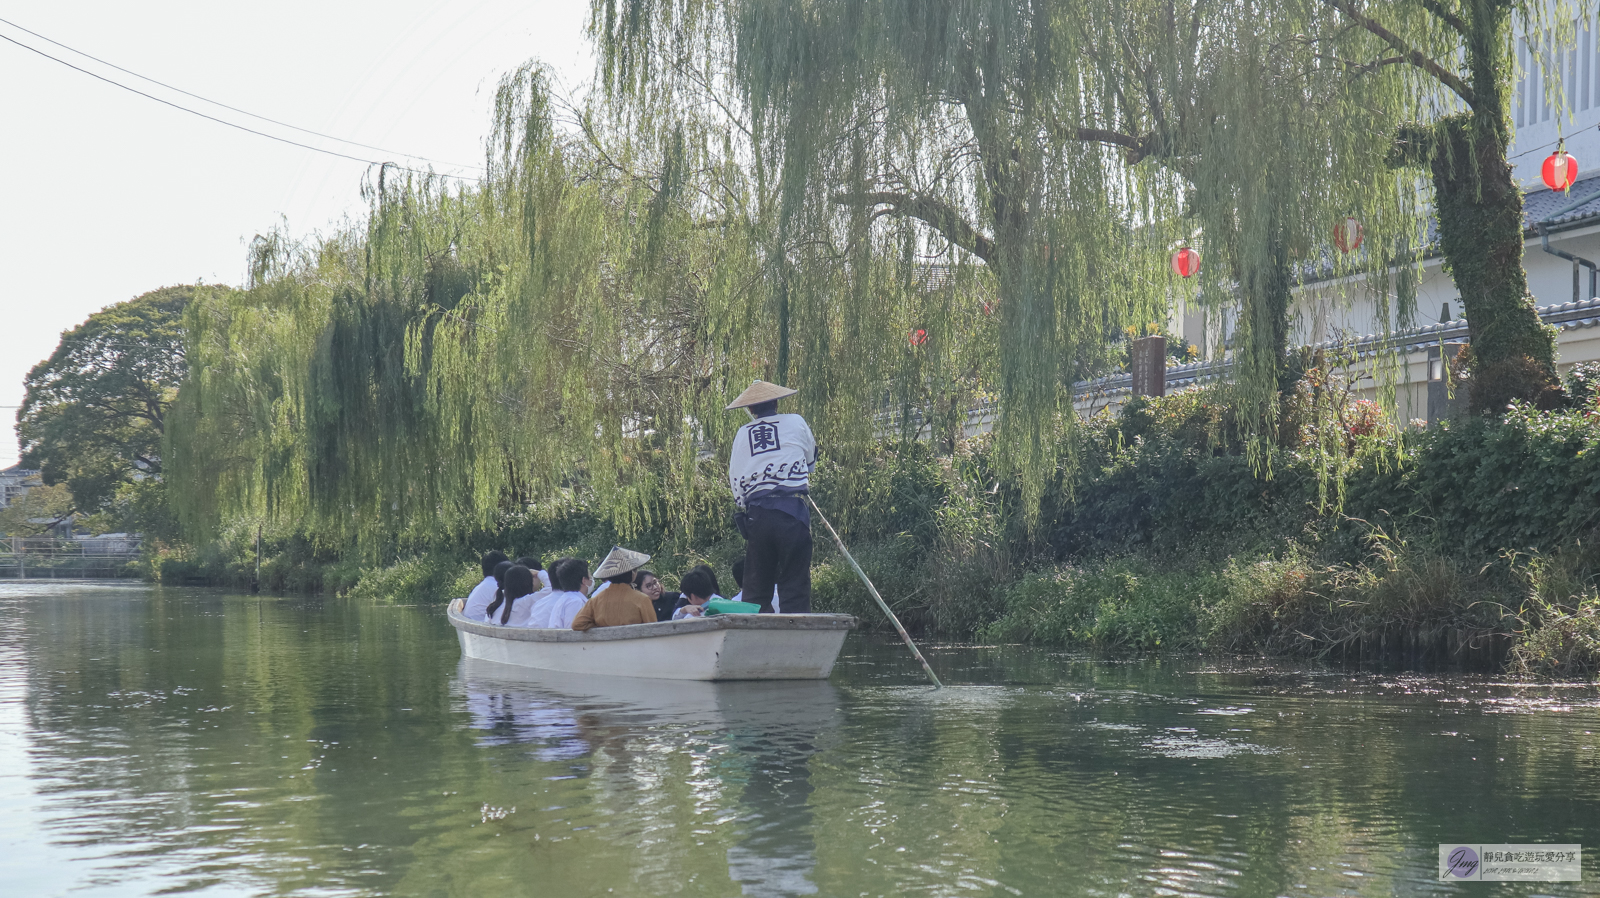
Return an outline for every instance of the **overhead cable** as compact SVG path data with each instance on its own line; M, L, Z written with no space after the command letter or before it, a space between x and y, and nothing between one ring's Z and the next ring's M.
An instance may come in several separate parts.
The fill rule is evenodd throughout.
M206 103L275 125L336 142L384 153L402 156L440 165L477 170L482 170L481 166L471 165L434 159L367 144L323 133L264 116L208 98L136 72L67 45L1 17L0 22L34 37L110 68L147 82Z
M481 182L479 177L447 174L412 168L394 163L360 157L312 145L238 124L151 94L66 61L1 33L0 39L101 81L170 107L222 125L282 143L319 153L371 165L385 165L418 174L430 174L458 180ZM422 157L407 157L430 161Z

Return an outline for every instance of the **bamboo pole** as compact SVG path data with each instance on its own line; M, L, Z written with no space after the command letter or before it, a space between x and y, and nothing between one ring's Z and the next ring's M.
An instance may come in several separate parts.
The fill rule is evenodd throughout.
M835 530L812 498L807 494L807 499L844 557L862 581L873 598L892 623L902 639L936 688L942 688L942 684L922 655L901 623L848 550Z

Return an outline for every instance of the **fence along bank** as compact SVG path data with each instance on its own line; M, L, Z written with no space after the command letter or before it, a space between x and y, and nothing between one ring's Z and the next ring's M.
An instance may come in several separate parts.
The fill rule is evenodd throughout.
M99 537L14 537L0 538L0 578L31 579L101 579L138 577L136 564L139 558L141 539L123 534L112 534Z

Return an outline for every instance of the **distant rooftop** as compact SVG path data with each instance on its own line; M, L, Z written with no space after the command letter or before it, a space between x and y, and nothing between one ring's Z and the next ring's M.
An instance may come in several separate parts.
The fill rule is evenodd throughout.
M1600 217L1600 173L1576 182L1567 193L1541 188L1524 195L1524 230L1533 234L1541 222L1564 228Z

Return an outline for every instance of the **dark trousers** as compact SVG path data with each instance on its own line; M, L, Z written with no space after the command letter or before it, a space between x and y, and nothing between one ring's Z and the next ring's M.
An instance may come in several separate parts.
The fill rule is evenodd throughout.
M782 613L809 613L811 596L810 568L813 544L809 526L785 512L767 508L753 507L747 511L745 571L742 587L744 600L760 604L762 613L772 613L772 594L776 585Z

